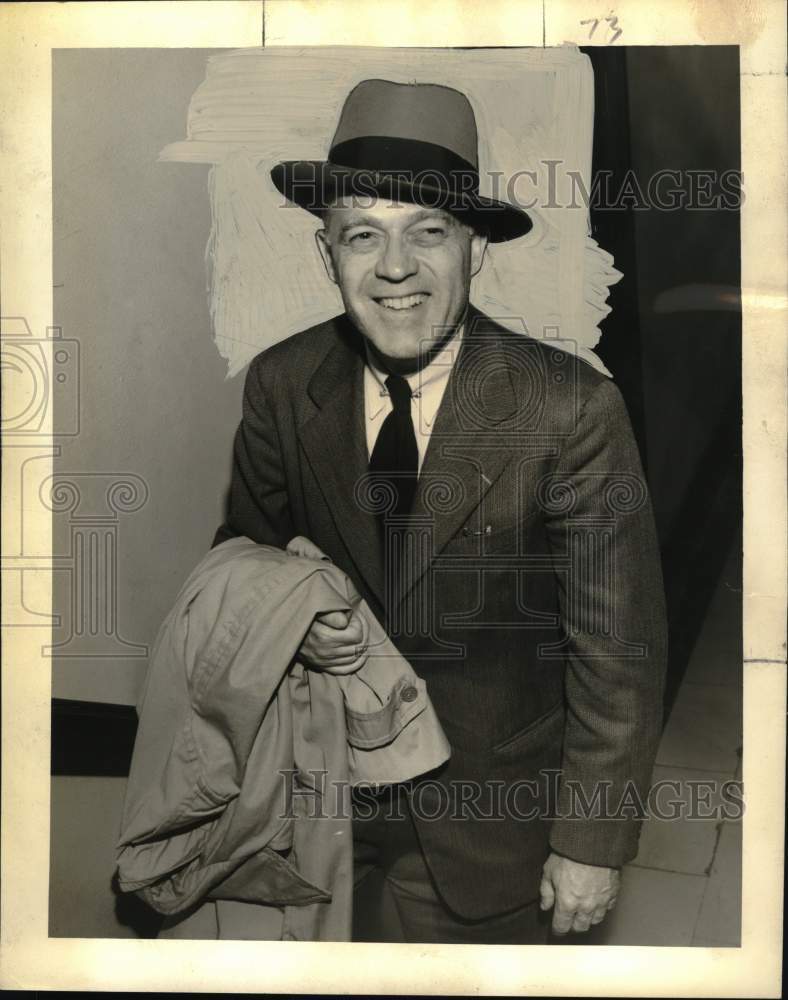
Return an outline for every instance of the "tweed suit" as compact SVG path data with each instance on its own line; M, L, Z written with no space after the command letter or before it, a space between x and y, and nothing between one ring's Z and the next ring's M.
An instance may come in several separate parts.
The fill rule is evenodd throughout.
M363 338L344 314L290 338L254 358L247 375L242 420L237 433L228 517L215 542L237 535L282 547L295 535L306 535L348 574L402 653L423 678L452 749L451 760L414 787L414 821L429 869L446 904L461 917L480 919L537 899L542 865L550 849L583 863L617 868L635 856L640 823L635 810L616 810L630 789L644 801L661 728L666 649L664 593L652 511L625 405L613 382L583 361L504 328L470 306L462 343L434 424L408 526L418 543L403 586L393 592L380 542L373 491L369 490L363 407ZM613 811L609 818L598 814L600 788ZM578 797L593 807L579 817L570 815Z

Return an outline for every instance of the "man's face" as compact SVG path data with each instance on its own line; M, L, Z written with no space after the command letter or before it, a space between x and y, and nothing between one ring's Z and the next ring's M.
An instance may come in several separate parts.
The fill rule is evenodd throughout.
M355 207L349 199L340 201L326 212L326 228L318 233L318 245L330 278L339 286L347 313L381 356L396 365L417 359L445 336L448 329L461 319L468 301L471 277L480 270L487 240L446 211L379 199L369 207Z

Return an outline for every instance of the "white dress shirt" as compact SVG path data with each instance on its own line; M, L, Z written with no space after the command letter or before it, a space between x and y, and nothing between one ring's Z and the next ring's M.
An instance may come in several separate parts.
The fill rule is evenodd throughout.
M435 419L454 363L458 355L463 331L461 326L442 349L424 368L405 377L411 388L411 411L418 451L419 472L425 457ZM365 424L368 456L371 456L378 435L385 419L392 409L391 399L385 385L385 380L389 373L381 369L366 346L366 362L364 373Z

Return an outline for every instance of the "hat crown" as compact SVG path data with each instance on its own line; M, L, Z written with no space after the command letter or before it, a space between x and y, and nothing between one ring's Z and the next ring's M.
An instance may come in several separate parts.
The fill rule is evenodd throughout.
M467 97L456 89L436 84L403 84L377 79L361 81L352 91L345 101L331 146L329 160L340 164L343 144L374 137L402 140L415 143L426 143L443 148L464 162L468 169L478 170L477 131L474 113Z
M292 160L275 164L270 171L274 185L288 200L320 217L338 200L349 197L373 197L443 209L462 217L467 223L488 234L491 243L512 240L530 231L532 224L528 214L518 207L480 194L476 121L469 99L458 90L435 83L399 83L378 79L367 79L356 85L346 98L326 160Z

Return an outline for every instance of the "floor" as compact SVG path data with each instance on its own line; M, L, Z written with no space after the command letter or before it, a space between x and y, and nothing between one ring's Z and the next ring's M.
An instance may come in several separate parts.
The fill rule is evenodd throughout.
M572 943L592 944L739 947L740 941L741 878L741 821L683 818L675 820L648 819L644 824L638 857L624 869L621 896L606 922ZM654 780L680 781L683 792L679 797L666 790L662 801L693 795L691 782L724 782L731 779L741 780L741 721L742 693L739 573L735 561L739 554L734 550L723 573L663 735L654 772ZM699 812L703 810L707 795L704 785L695 785ZM713 806L720 796L708 793L708 802Z

